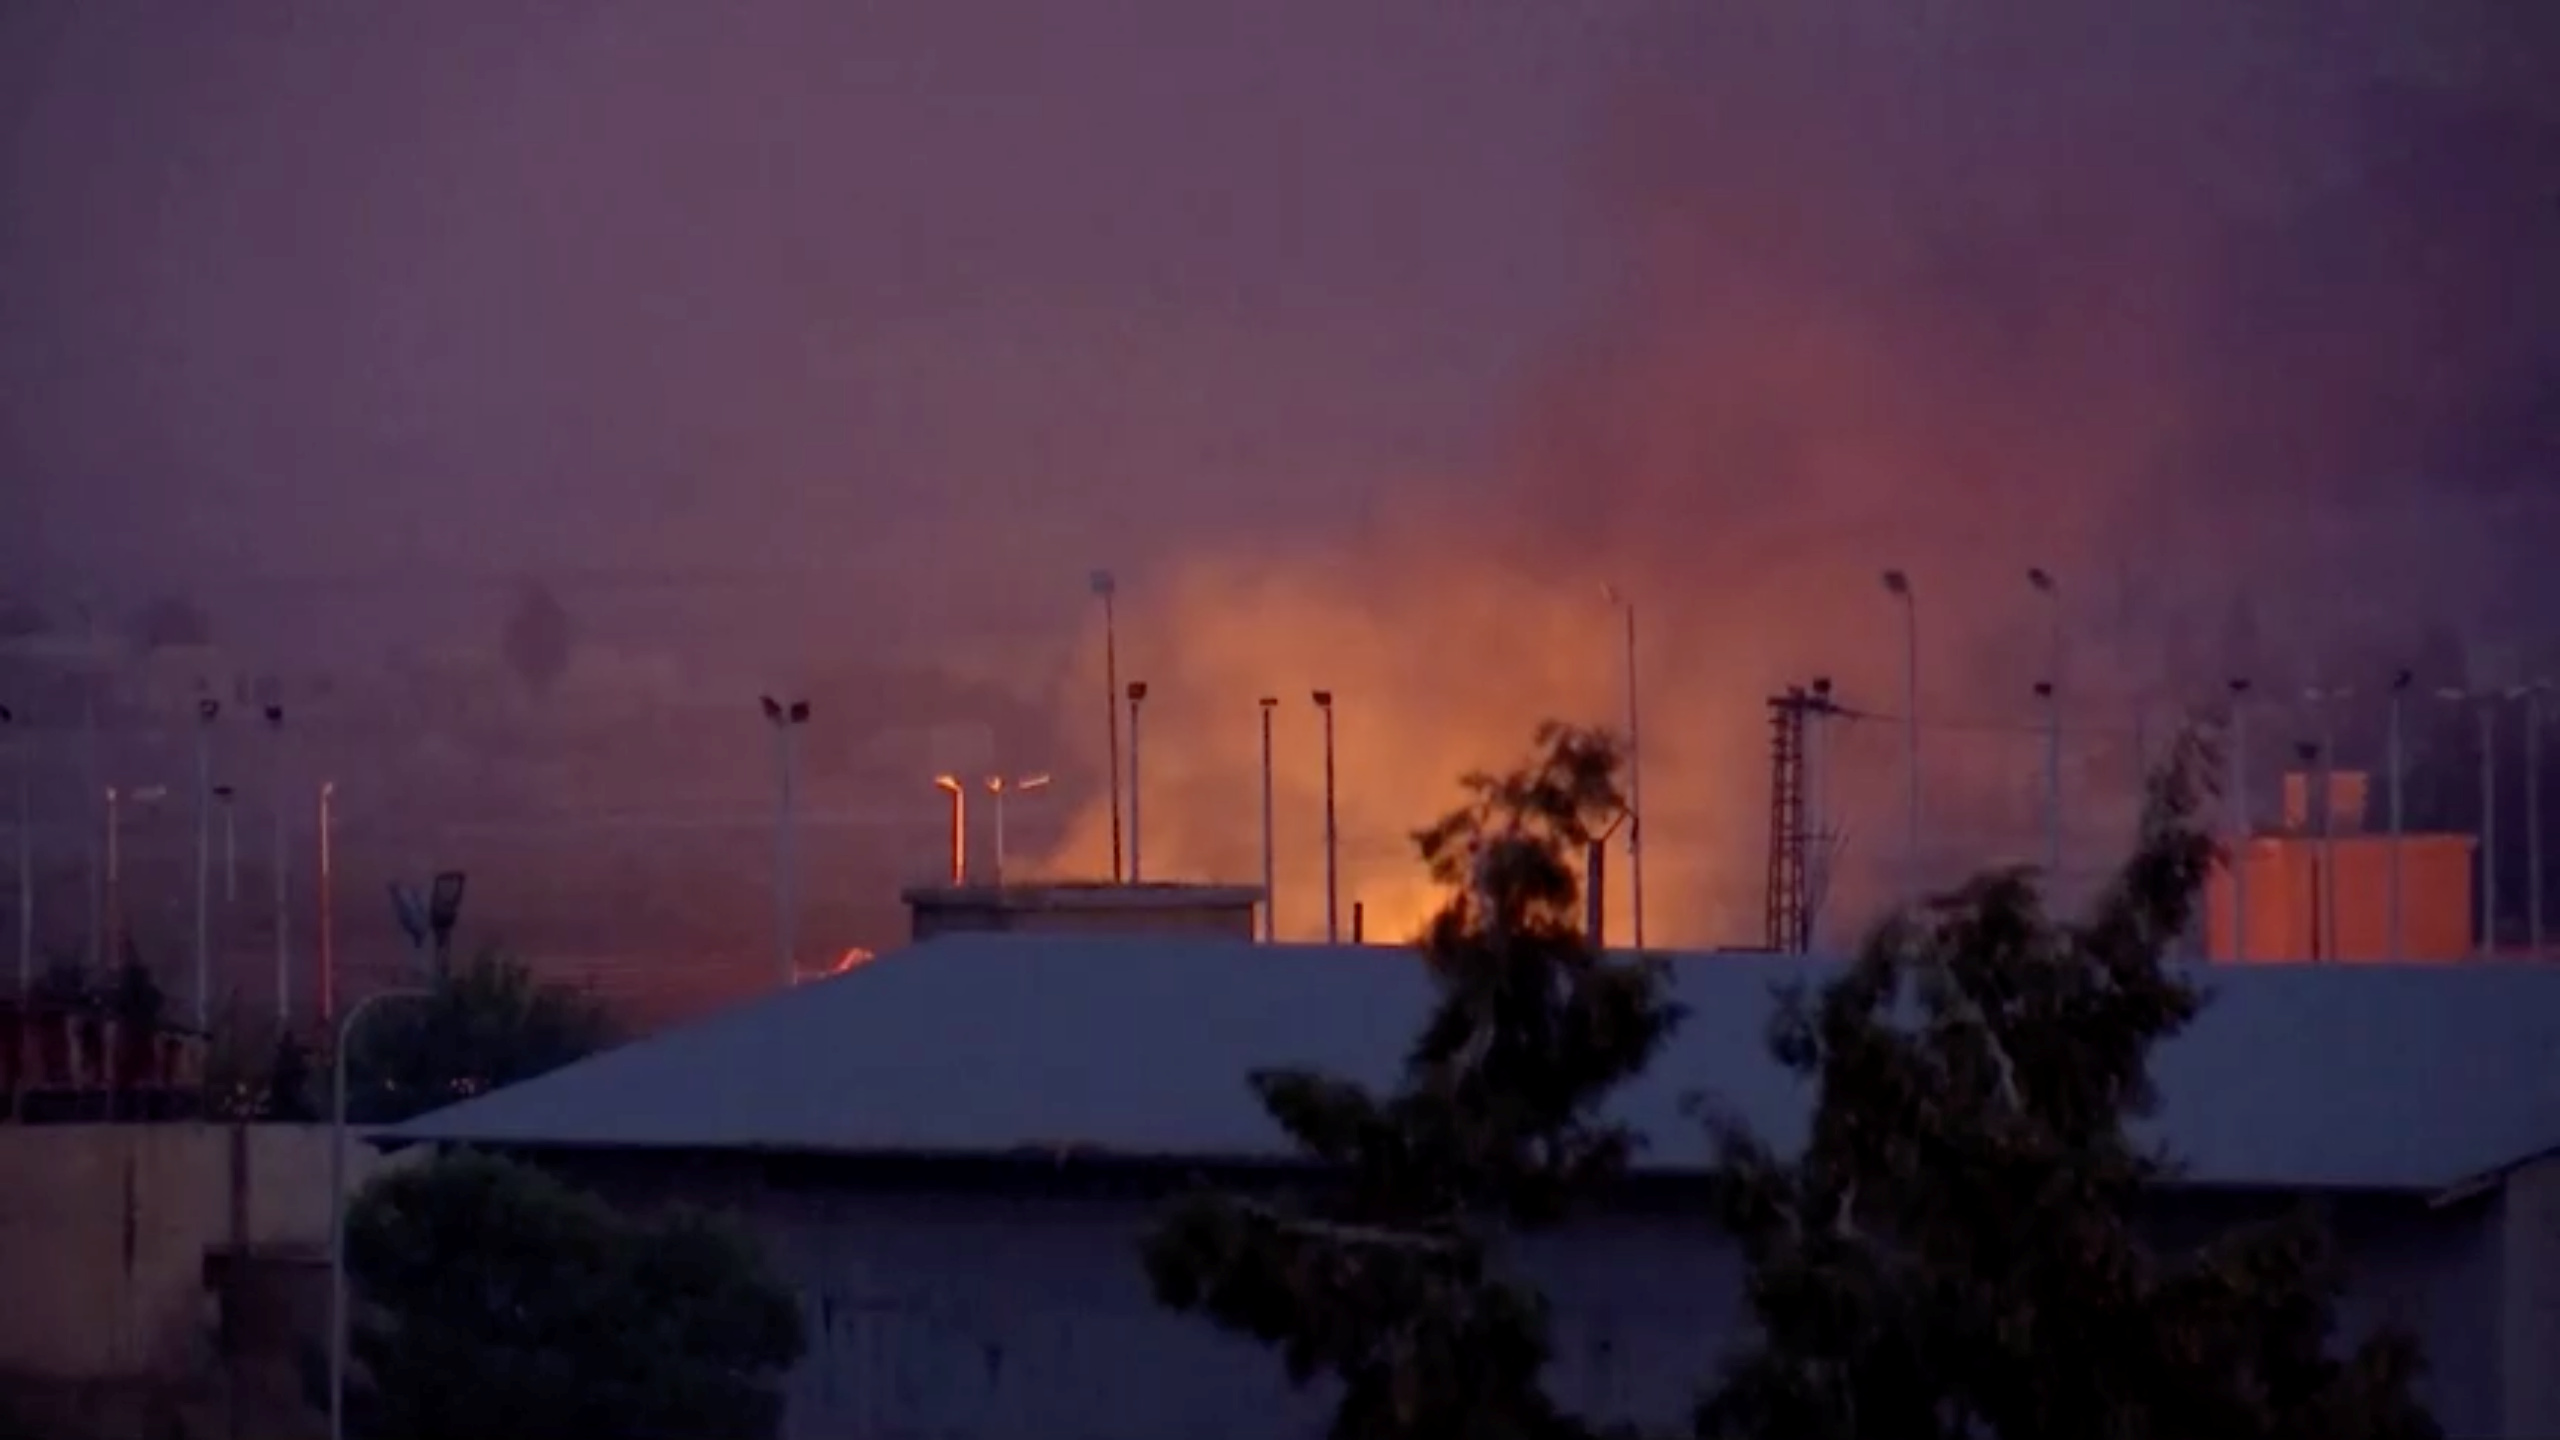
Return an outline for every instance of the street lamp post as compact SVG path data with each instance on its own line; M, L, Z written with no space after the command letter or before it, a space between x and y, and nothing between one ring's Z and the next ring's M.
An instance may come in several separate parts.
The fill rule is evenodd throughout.
M2525 819L2527 859L2527 919L2529 952L2536 960L2542 957L2545 938L2542 799L2541 794L2541 741L2542 699L2550 687L2547 681L2535 681L2523 688Z
M1338 869L1338 832L1337 828L1334 705L1333 691L1320 689L1312 692L1311 697L1322 718L1323 752L1323 788L1325 875L1325 933L1328 944L1339 944Z
M17 976L19 993L23 997L34 987L35 899L33 876L32 757L28 741L16 731L16 715L7 705L0 705L0 727L11 731L16 788Z
M1263 905L1262 933L1265 943L1276 942L1276 872L1274 778L1274 715L1280 700L1273 696L1263 696L1258 701L1260 713L1261 804Z
M768 695L759 697L761 709L775 734L777 775L776 890L776 945L780 984L787 989L797 982L796 942L797 909L796 804L797 735L811 717L810 703L800 699L782 701Z
M2231 708L2229 827L2232 837L2229 850L2232 879L2232 959L2243 962L2250 958L2249 874L2253 853L2254 821L2249 788L2248 755L2248 704L2252 681L2237 676L2228 682Z
M348 1302L346 1268L346 1153L348 1129L348 1051L360 1022L378 1005L388 1001L427 999L431 993L421 989L395 989L371 993L351 1006L337 1028L333 1062L333 1105L329 1175L331 1203L330 1258L330 1343L327 1384L330 1440L343 1440L348 1345Z
M1105 660L1105 703L1110 795L1110 820L1113 882L1123 882L1121 759L1118 720L1120 692L1116 664L1116 577L1110 569L1094 570L1090 576L1090 592L1099 600L1104 620Z
M1905 635L1904 713L1906 788L1906 886L1915 892L1921 884L1922 782L1920 765L1919 654L1916 593L1907 573L1899 569L1890 569L1882 577L1885 590L1898 601L1903 613Z
M1142 705L1148 693L1148 685L1142 681L1131 681L1126 688L1128 715L1128 883L1143 883L1141 840L1141 798L1142 792L1140 730Z
M2335 807L2338 758L2337 733L2337 708L2355 698L2355 691L2347 687L2311 688L2305 690L2305 698L2318 707L2321 718L2321 734L2318 750L2324 761L2315 774L2320 788L2320 872L2323 880L2318 889L2320 927L2325 935L2324 959L2342 959L2338 913L2340 877L2337 861Z
M334 781L324 780L318 785L316 813L315 945L319 985L318 1012L324 1027L336 1016L336 974L334 942Z
M985 783L992 799L993 880L1000 894L1005 884L1005 867L1007 842L1005 798L1008 793L1028 793L1045 789L1051 782L1051 776L1044 773L1011 779L999 774L989 776ZM1134 882L1137 872L1133 862L1130 879ZM1134 862L1136 852L1133 844L1130 856ZM1131 833L1134 840L1134 824Z
M2063 860L2062 757L2062 691L2064 656L2064 624L2058 584L2049 571L2036 566L2026 572L2031 587L2048 602L2051 612L2050 638L2045 678L2035 688L2045 711L2046 871L2048 886L2059 884Z
M1627 743L1628 801L1625 816L1629 862L1630 927L1633 946L1640 952L1645 946L1645 919L1643 841L1643 756L1640 731L1639 677L1636 608L1632 599L1611 586L1603 592L1623 616L1624 719Z
M946 773L935 776L934 785L949 797L949 883L955 887L965 885L967 876L966 788L955 775Z
M220 713L219 702L209 697L199 700L195 756L194 930L193 947L195 1022L199 1033L209 1033L211 1026L210 854L211 850L213 726Z
M2388 933L2391 960L2398 962L2407 959L2405 925L2405 698L2415 676L2406 668L2396 671L2389 690L2387 735L2388 835L2387 847Z
M290 1018L291 962L289 905L290 893L287 836L287 781L286 744L283 730L284 710L280 703L264 705L263 714L271 736L269 796L274 955L279 1027L286 1025Z

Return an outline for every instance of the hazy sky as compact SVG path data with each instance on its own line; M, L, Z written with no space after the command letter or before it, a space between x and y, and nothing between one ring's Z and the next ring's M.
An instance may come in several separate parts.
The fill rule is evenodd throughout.
M1039 677L1089 645L1086 569L1123 568L1129 663L1158 684L1166 861L1231 874L1247 862L1253 696L1340 687L1358 825L1383 868L1462 766L1501 758L1542 713L1607 713L1615 666L1594 596L1605 578L1645 597L1664 839L1697 895L1750 889L1766 687L1820 671L1884 709L1900 669L1876 571L1909 567L1927 598L1935 711L2015 715L2043 644L2023 567L2056 568L2086 652L2072 693L2111 706L2174 673L2135 602L2209 612L2248 592L2304 665L2352 635L2382 658L2421 617L2542 634L2519 606L2553 543L2560 414L2560 7L2520 0L2065 3L2023 0L772 0L306 5L22 0L0 14L0 468L15 503L5 552L49 586L197 587L228 631L288 653L328 626L489 623L489 603L432 578L675 572L652 637L711 664L780 612L806 657L973 646L960 664ZM1059 768L1093 745L1092 675L1059 700ZM285 580L370 576L367 604L316 606ZM1084 812L1070 855L1089 864L1100 796L1065 786ZM1982 760L1985 789L2027 760Z
M1194 523L1321 518L1359 507L1380 476L1445 461L1480 440L1510 371L1577 308L1601 271L1587 184L1591 112L1611 88L1628 16L1544 3L1204 5L1173 0L698 3L694 0L410 5L116 4L14 5L6 19L5 418L11 482L36 505L47 568L328 572L426 555L475 566L829 567L884 533L957 518L1008 563L1048 551L1072 587L1092 555Z

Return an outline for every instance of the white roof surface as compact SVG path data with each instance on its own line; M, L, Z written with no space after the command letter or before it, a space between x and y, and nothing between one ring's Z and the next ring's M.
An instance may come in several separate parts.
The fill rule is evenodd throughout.
M769 995L554 1073L378 1132L377 1139L518 1145L979 1156L1070 1147L1133 1157L1278 1160L1294 1153L1244 1083L1249 1068L1304 1065L1379 1084L1391 1083L1432 991L1421 967L1400 950L1173 938L975 934L939 937L822 981ZM2560 1146L2560 965L2216 967L2206 1013L2154 1058L2163 1105L2153 1127L2187 1162L2191 1184L2430 1191L2485 1176ZM1763 1043L1773 983L1825 973L1826 961L1719 954L1678 959L1672 970L1689 1015L1654 1067L1618 1097L1617 1114L1649 1139L1646 1168L1690 1170L1706 1159L1705 1139L1683 1109L1684 1096L1707 1091L1782 1147L1801 1142L1811 1093L1769 1060Z

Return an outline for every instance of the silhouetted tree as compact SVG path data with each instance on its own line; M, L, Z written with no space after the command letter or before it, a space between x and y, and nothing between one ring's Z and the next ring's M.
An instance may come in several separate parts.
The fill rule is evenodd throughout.
M725 1437L760 1440L778 1434L783 1408L780 1380L806 1347L798 1306L745 1237L702 1216L681 1213L646 1223L625 1217L541 1171L489 1156L460 1154L389 1172L368 1185L350 1209L347 1233L348 1272L362 1306L350 1333L349 1429L368 1440L457 1440L465 1436Z
M547 586L535 580L522 587L505 628L504 652L511 668L528 687L538 693L549 691L568 670L574 646L573 624L565 607Z
M147 602L136 615L133 623L135 642L145 651L206 646L212 642L212 628L209 618L194 601L180 596L162 595Z
M390 1123L559 1068L606 1048L614 1038L608 1015L588 994L564 985L539 981L525 965L496 950L485 950L468 963L440 972L422 999L388 1004L366 1023L349 1055L349 1111L370 1123Z
M1577 1196L1622 1172L1634 1139L1596 1117L1603 1098L1645 1064L1678 1019L1655 965L1608 962L1590 948L1582 924L1576 866L1592 836L1622 811L1615 746L1601 734L1549 726L1538 734L1540 753L1516 774L1468 777L1469 803L1416 837L1423 861L1454 894L1419 944L1441 997L1409 1053L1401 1085L1382 1096L1344 1079L1297 1071L1258 1071L1250 1082L1274 1118L1340 1186L1322 1197L1281 1204L1206 1191L1184 1201L1145 1244L1145 1261L1160 1302L1273 1346L1293 1381L1329 1376L1343 1387L1332 1433L1346 1440L1463 1436L1475 1440L1582 1436L1591 1429L1553 1404L1540 1379L1550 1355L1546 1307L1539 1293L1499 1272L1492 1241L1506 1230L1556 1225Z
M1776 1059L1820 1088L1808 1146L1786 1161L1737 1124L1719 1120L1719 1216L1744 1245L1754 1337L1732 1357L1698 1411L1696 1433L1711 1440L2046 1440L2050 1437L2215 1437L2219 1440L2431 1440L2439 1431L2411 1393L2422 1363L2411 1339L2389 1330L2343 1352L2332 1344L2339 1284L2330 1243L2309 1217L2232 1233L2189 1253L2146 1244L2131 1217L2141 1193L2174 1176L2174 1165L2128 1137L2126 1123L2149 1105L2148 1055L2196 1015L2204 999L2165 958L2191 916L2215 849L2196 817L2213 771L2207 747L2189 737L2155 786L2140 846L2086 920L2067 925L2047 917L2027 871L1992 873L1880 930L1841 979L1783 997L1771 1035Z

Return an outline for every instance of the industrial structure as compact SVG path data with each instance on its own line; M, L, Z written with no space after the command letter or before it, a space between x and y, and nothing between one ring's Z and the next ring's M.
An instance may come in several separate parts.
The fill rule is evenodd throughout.
M1264 892L1257 886L1132 881L1029 884L971 884L914 886L901 893L910 913L911 938L919 942L948 933L1031 932L1050 934L1175 935L1253 939Z

